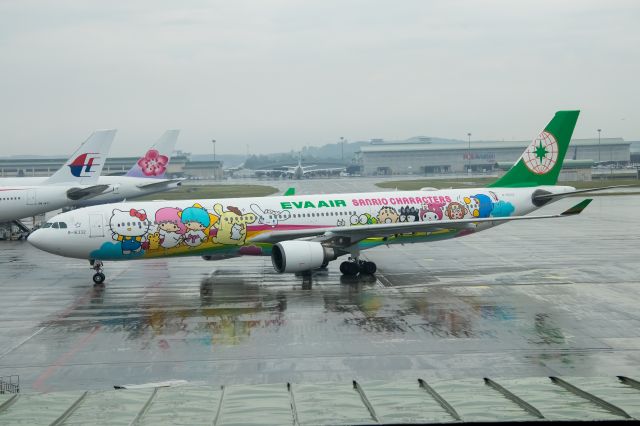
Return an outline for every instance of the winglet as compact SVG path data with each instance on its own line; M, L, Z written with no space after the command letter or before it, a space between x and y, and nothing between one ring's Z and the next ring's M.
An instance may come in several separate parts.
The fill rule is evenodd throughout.
M295 188L293 187L291 187L287 189L283 195L286 196L291 196L295 195Z
M594 200L590 199L586 199L561 213L561 216L565 216L581 214L580 213Z

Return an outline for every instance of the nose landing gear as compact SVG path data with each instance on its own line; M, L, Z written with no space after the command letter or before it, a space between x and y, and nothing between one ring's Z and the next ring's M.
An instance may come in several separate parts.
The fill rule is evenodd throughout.
M93 275L93 282L97 285L103 284L106 278L105 274L101 271L103 271L103 262L99 260L90 260L91 269L92 269L97 272Z

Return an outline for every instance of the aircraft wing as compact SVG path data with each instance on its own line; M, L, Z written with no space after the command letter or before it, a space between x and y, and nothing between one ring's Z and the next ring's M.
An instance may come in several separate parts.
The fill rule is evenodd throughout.
M145 189L149 189L162 187L167 186L173 183L179 183L183 181L185 179L166 179L158 182L154 182L150 183L142 184L137 185L138 188Z
M422 232L433 232L451 229L473 229L479 224L488 222L495 224L512 221L521 220L556 218L580 214L593 199L586 199L579 203L559 214L549 215L502 217L478 218L454 220L443 220L435 222L409 222L382 224L333 227L312 229L277 231L261 234L251 239L251 242L277 243L283 241L299 239L308 239L314 241L325 241L332 240L337 241L337 245L351 245L359 241L369 238L382 238L398 234ZM341 243L341 238L346 241Z
M85 187L80 187L70 188L67 192L67 197L71 200L77 201L78 200L91 198L97 196L101 194L111 186L102 184L100 185L96 185Z

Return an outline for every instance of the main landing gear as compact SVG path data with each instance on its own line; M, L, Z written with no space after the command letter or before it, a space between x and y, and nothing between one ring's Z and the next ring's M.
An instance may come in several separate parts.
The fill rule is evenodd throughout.
M361 274L372 275L376 273L377 267L374 262L367 261L363 261L356 258L350 258L349 260L341 263L340 268L341 273L348 276L354 276L360 273Z
M96 285L99 285L104 283L105 279L105 274L101 271L103 271L103 262L99 260L90 260L91 269L95 270L96 272L93 276L93 280Z

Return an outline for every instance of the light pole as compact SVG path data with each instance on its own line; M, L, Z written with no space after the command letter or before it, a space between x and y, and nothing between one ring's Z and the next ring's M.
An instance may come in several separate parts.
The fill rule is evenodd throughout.
M467 133L468 139L468 172L472 171L471 170L471 165L470 167L471 160L470 145L470 141L471 133Z
M212 165L213 169L213 173L214 181L216 178L216 173L215 168L216 168L215 164L216 158L216 152L215 148L216 140L214 139L212 139L213 149L213 160L214 164Z
M601 129L599 128L597 129L598 133L598 163L600 163L601 159L600 139L601 133Z
M344 161L344 137L341 136L340 138L341 142L341 157L343 163Z

